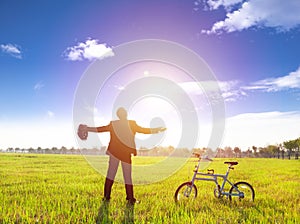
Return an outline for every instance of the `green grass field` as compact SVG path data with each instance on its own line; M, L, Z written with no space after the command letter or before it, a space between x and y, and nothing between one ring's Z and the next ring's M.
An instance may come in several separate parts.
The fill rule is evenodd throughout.
M300 174L300 160L262 159L236 159L239 163L231 173L229 179L235 182L242 180L249 182L254 187L256 195L255 201L250 204L232 203L226 198L218 199L213 196L214 184L207 182L197 182L198 194L196 200L183 204L175 204L173 197L175 191L180 184L190 179L195 164L191 162L186 163L184 167L174 174L163 181L152 184L135 186L135 196L142 201L133 207L126 206L124 185L117 182L113 187L111 203L108 205L102 202L103 183L105 178L87 163L85 157L78 155L46 155L24 154L0 154L0 223L134 223L246 223L300 223ZM214 168L217 173L222 173L226 171L226 167L223 163L226 159L215 159L208 168ZM149 162L149 157L135 157L133 163L140 164ZM151 158L153 162L162 158Z

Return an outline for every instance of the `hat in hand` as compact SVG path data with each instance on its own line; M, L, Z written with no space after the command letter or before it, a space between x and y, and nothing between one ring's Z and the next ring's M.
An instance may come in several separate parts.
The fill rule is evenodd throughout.
M82 140L86 140L88 136L87 125L80 124L78 128L78 129L77 133L80 139Z

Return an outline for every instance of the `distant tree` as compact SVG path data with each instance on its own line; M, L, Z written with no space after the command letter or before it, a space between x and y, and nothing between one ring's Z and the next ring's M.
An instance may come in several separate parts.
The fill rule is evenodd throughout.
M248 147L247 153L247 157L252 157L252 150L249 148Z
M94 147L90 150L90 153L94 155L100 154L100 148L99 150L96 146Z
M89 149L85 148L81 148L83 149L80 149L80 153L84 155L90 154L89 153Z
M268 151L273 155L271 156L275 158L277 154L278 156L280 151L280 150L278 146L276 145L270 145L266 148L268 148Z
M295 155L295 159L298 159L299 157L300 143L300 137L295 140L297 147L297 149Z
M34 148L30 147L28 150L29 153L34 153Z
M221 158L225 157L225 153L224 149L220 148L217 148L217 152L216 157Z
M37 150L38 153L41 153L42 152L42 148L40 147L38 147Z
M49 149L48 147L44 149L44 152L47 154L49 154L51 150L50 151L50 147Z
M67 148L64 146L63 145L60 149L60 151L62 154L66 154L67 152Z
M233 153L232 148L227 146L227 147L224 148L225 157L230 158L232 158L234 154Z
M75 154L76 152L76 150L73 146L70 150L71 154Z
M191 151L187 148L177 148L175 149L174 147L174 150L171 155L177 157L189 157L191 155Z
M280 143L277 149L277 158L280 159L280 153L282 146Z
M281 156L283 160L284 158L285 150L283 148L281 151Z
M234 150L233 150L235 154L235 157L240 157L241 153L241 149L238 147L234 147Z
M257 147L257 150L255 154L256 154L255 157L268 157L267 152L266 154L267 151L265 147Z
M296 140L288 140L290 141L286 141L283 143L285 148L288 150L288 159L292 158L291 157L291 156L293 149L296 149L298 147L297 142Z
M51 148L52 152L56 154L58 152L58 148L57 147L53 147Z
M274 157L277 152L278 148L278 146L273 145L269 145L266 147L260 147L259 154L261 157L265 157L269 158Z
M257 155L257 150L258 148L256 146L252 146L252 150L253 150L255 158Z
M151 149L149 153L150 153L150 155L154 156L158 156L160 153L160 148L156 146L155 147Z

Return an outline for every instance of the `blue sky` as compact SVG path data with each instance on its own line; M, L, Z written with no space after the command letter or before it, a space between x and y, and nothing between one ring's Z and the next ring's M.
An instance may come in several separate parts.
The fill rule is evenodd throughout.
M240 146L244 149L253 145L264 146L268 144L277 144L300 136L300 129L296 125L300 120L300 43L300 2L296 0L283 1L279 0L197 0L182 0L146 1L142 0L118 1L11 1L0 1L0 26L1 30L0 41L0 131L1 135L0 148L15 147L45 147L76 146L72 130L72 114L74 95L78 83L85 70L96 59L102 59L104 52L113 52L114 47L127 42L142 39L161 39L176 42L196 52L207 62L218 80L226 106L226 130L222 145ZM107 120L110 115L102 114Z

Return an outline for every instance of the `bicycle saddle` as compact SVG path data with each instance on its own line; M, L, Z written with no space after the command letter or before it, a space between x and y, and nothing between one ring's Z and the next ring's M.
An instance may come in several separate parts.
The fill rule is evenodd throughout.
M239 163L237 162L232 162L226 161L228 162L224 162L224 164L237 165Z

